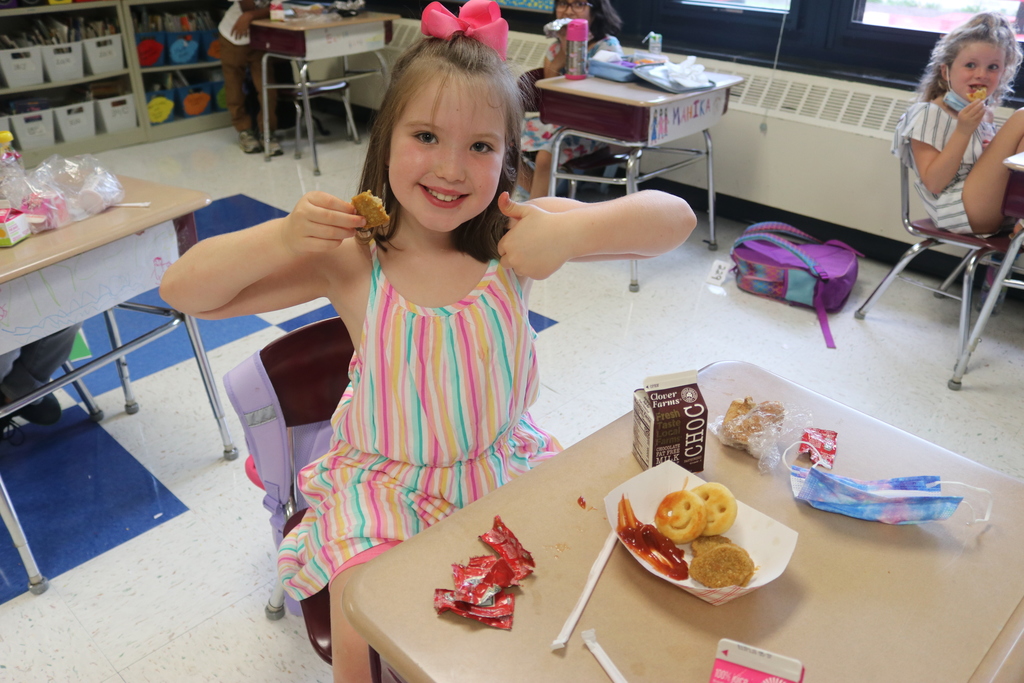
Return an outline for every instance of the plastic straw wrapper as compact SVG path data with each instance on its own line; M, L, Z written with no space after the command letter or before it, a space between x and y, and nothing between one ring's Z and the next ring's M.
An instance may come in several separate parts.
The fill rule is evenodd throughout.
M594 629L589 629L581 633L584 642L601 665L613 683L627 683L625 678L615 665L610 658L597 641L596 637L596 633Z
M564 624L562 629L551 645L551 650L557 650L564 647L581 615L584 608L617 542L617 534L613 529L608 536L597 558L591 568L584 588L575 606Z

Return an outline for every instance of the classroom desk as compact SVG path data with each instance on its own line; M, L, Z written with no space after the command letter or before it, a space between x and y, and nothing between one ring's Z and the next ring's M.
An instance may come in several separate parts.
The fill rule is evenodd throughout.
M64 375L19 400L0 408L0 418L68 384L75 384L86 403L92 418L97 421L103 418L80 378L112 362L117 363L128 413L139 411L129 383L124 355L184 325L188 333L210 404L221 434L224 458L231 461L238 456L225 420L215 382L195 319L175 310L129 302L133 298L158 286L164 270L197 241L194 211L211 203L209 195L204 193L121 176L126 203L151 202L148 208L111 208L88 219L30 237L11 248L0 249L0 352L7 352L101 313L105 316L113 350L76 368L66 362ZM9 530L27 570L31 592L44 593L48 584L36 565L2 480L0 480L0 516ZM154 314L168 321L133 340L122 342L112 310L116 308Z
M725 361L708 365L698 375L711 418L722 415L732 399L749 395L758 400L778 400L812 414L814 425L839 432L836 473L866 480L927 473L989 489L995 497L991 522L966 526L969 511L963 504L950 520L905 526L883 525L816 510L792 497L788 476L758 474L757 462L745 453L724 447L709 433L704 480L726 483L740 500L798 532L797 546L785 573L766 586L721 606L712 606L647 572L618 542L564 650L549 650L576 602L591 567L611 529L603 511L605 494L641 471L631 452L632 417L629 413L554 458L357 569L343 595L344 609L352 624L408 683L479 681L608 681L607 676L582 642L581 631L595 628L598 641L629 682L708 681L719 639L726 637L803 661L807 680L834 683L873 681L1013 682L1024 680L1024 574L1020 570L1020 549L1024 543L1024 484L745 362ZM451 565L492 551L476 538L490 528L497 514L534 556L537 570L517 588L513 629L505 632L450 614L436 615L432 602L434 588L452 588Z
M638 191L638 184L705 159L708 186L709 250L717 250L715 226L715 199L711 129L727 111L730 88L745 80L738 76L709 73L708 77L716 84L712 88L680 94L675 94L636 82L622 83L594 77L572 81L562 76L536 81L540 96L540 118L544 123L563 126L553 139L553 158L559 158L562 144L568 136L578 136L629 149L625 178L619 179L580 175L558 170L558 164L552 164L548 194L554 196L558 180L565 179L624 185L627 193ZM642 153L649 150L681 156L682 160L646 173L639 172ZM704 134L705 150L673 147L671 143L697 133ZM637 262L632 260L630 291L638 291Z
M299 89L303 100L305 123L308 131L314 131L309 101L309 90L375 74L378 70L363 71L328 81L310 81L308 77L308 63L314 60L342 57L345 69L348 73L347 57L356 54L372 52L380 64L379 72L386 84L387 80L387 63L380 50L392 41L393 21L402 17L398 14L364 12L352 17L337 17L332 19L310 18L284 21L258 20L252 22L250 29L250 45L265 52L262 58L263 76L261 101L265 102L268 89ZM298 84L267 85L268 61L272 57L291 61L298 78ZM269 111L264 106L262 114L265 160L270 162L269 145ZM358 143L358 134L349 112L348 125L354 140ZM320 175L315 144L313 144L314 175Z

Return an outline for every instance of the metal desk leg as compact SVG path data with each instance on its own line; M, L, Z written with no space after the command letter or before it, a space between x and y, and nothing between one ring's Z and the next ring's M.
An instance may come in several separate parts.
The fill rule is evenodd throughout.
M556 192L558 179L557 174L559 165L558 161L560 158L562 143L567 135L567 129L564 128L555 133L552 143L552 156L551 171L549 175L549 183L547 196L556 196Z
M81 380L77 380L72 383L79 394L83 402L87 407L90 419L95 422L99 422L103 420L104 416L104 411L98 407L91 393L86 386ZM62 366L66 374L69 374L75 370L74 366L70 361L66 361Z
M45 592L48 588L48 580L42 576L32 554L25 536L2 479L0 477L0 516L9 532L26 570L28 577L28 588L30 592L37 595Z
M212 409L219 428L224 448L224 458L229 461L235 460L238 456L238 450L234 445L224 417L224 412L222 408L209 361L201 338L196 320L190 316L182 314L184 321L208 397Z
M708 247L710 251L716 251L718 247L716 239L716 195L714 187L713 154L711 133L706 128L703 132L706 145L706 161L708 193L709 236Z
M267 83L268 75L268 65L269 53L265 53L262 57L262 74L261 93L262 95L260 108L263 122L263 143L265 162L271 162L271 156L269 146L270 139L269 122L269 109L266 105L268 93Z
M123 356L116 359L116 367L125 397L125 409L127 414L136 414L139 410L139 406L135 398L131 387L128 366ZM103 313L112 349L119 349L122 345L119 330L114 316L113 309L109 309Z
M637 179L640 169L640 158L642 154L642 148L634 148L630 152L626 165L625 173L626 181L626 194L634 193L638 190ZM638 273L638 261L634 259L630 261L630 278L629 291L634 292L639 292Z
M981 311L970 334L968 342L962 350L955 367L953 376L947 383L948 388L955 391L960 390L962 378L966 371L971 355L978 345L990 317L998 301L1004 279L1009 275L1024 241L1024 230L1012 239L1001 264L998 269Z
M300 83L304 112L305 122L310 143L313 159L314 175L317 176L321 175L318 163L318 156L315 141L315 131L313 127L313 122L308 91L308 63L303 60L298 60L301 64L299 71Z

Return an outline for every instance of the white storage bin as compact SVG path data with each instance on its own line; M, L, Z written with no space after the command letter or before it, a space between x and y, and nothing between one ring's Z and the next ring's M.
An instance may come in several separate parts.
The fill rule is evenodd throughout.
M44 71L49 82L58 83L83 78L82 42L74 42L57 45L41 46Z
M68 142L93 137L96 133L95 108L92 102L83 102L77 104L58 107L53 110L55 117L56 130L61 141Z
M121 96L95 100L95 107L97 114L98 133L112 133L134 128L138 126L135 104L134 95L128 94Z
M122 38L119 34L87 39L82 42L86 74L95 75L124 69L124 56Z
M22 151L55 145L55 135L52 109L28 113L11 115L11 120L13 128L14 142L15 147Z
M13 88L40 84L44 82L44 76L41 52L41 46L0 50L0 78L7 87Z

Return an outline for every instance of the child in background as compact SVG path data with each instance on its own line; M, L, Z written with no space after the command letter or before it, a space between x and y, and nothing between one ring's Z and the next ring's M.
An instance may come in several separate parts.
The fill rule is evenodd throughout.
M917 174L916 187L930 217L938 228L961 234L992 234L1012 225L1013 221L1002 215L1001 206L1010 171L1002 164L1004 159L1024 150L1024 110L1017 110L997 132L993 120L993 111L1010 91L1022 57L1013 29L1004 17L995 13L980 13L936 42L924 76L917 90L917 100L899 120L891 151Z
M280 156L284 152L273 135L277 128L276 105L276 89L267 90L267 103L262 101L262 58L265 53L250 47L249 28L252 21L270 17L269 0L230 0L231 4L218 26L221 37L221 64L224 77L225 96L232 123L239 135L239 145L246 154L264 152L261 138L262 116L259 117L259 124L255 126L245 106L244 85L248 68L259 99L260 108L267 107L271 134L269 152L271 156Z
M341 596L352 567L361 564L559 452L558 441L534 424L527 411L539 393L538 373L527 303L531 280L547 278L568 260L646 258L671 250L685 240L697 222L688 204L672 195L649 190L595 205L555 197L517 205L507 195L514 187L523 112L518 83L504 62L508 28L494 1L469 0L456 18L435 1L424 10L422 30L428 37L408 49L396 63L370 137L360 187L382 198L391 223L369 230L349 202L321 192L307 193L289 216L200 242L166 272L160 293L168 303L196 317L214 319L272 311L327 296L357 344L349 372L351 381L333 418L334 435L329 453L300 471L299 486L312 505L303 520L281 544L278 567L290 595L305 599L330 583L334 680L369 681L367 646L342 615Z
M588 44L588 55L590 59L600 50L622 54L622 48L617 38L612 35L621 31L622 21L609 0L595 0L588 2L581 0L556 0L554 7L555 19L587 19L590 33ZM536 152L535 167L530 178L525 178L520 184L529 190L530 199L547 196L552 160L552 149L551 140L558 130L558 126L542 123L537 115L525 119L522 144L523 152ZM549 46L544 58L544 78L551 78L564 74L567 54L566 29L559 31L558 39ZM590 154L602 147L603 143L572 136L565 140L562 146L561 163Z

